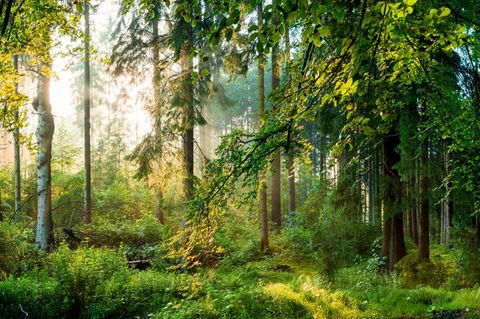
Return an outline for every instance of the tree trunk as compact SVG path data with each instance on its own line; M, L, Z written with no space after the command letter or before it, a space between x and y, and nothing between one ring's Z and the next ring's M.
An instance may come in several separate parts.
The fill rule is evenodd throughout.
M418 192L417 190L416 195L413 199L412 220L413 227L412 231L413 235L413 240L416 245L420 244L419 243L419 230L418 217L419 207ZM418 161L414 161L415 166L413 170L414 174L413 181L414 185L411 187L414 189L418 189L419 179L419 163Z
M415 177L416 173L415 168L416 170L415 160L411 160L411 165L409 165L408 180L408 197L407 201L409 218L410 222L409 227L409 234L414 243L418 245L418 225L416 207L416 200L414 191L416 186L416 179Z
M274 226L278 228L281 227L281 221L282 223L281 214L281 166L280 153L276 152L273 159L272 164L272 179L271 198L272 202L271 213L271 219ZM279 86L281 74L281 59L279 49L279 45L278 43L273 46L272 51L271 59L272 65L272 83L271 87L273 92ZM275 113L276 106L275 104L272 107Z
M156 214L157 220L161 225L165 224L165 222L163 210L163 194L161 191L157 191L155 195L156 195Z
M289 211L289 215L294 215L296 211L296 206L295 173L295 160L293 155L294 151L293 147L290 147L288 157L288 177ZM289 31L288 22L286 22L285 43L285 61L287 81L290 79L290 63L291 59L290 52L290 38Z
M420 192L420 201L419 224L419 251L418 258L420 261L429 259L429 198L428 189L429 185L428 176L429 146L428 139L426 136L423 142L422 141L421 159Z
M390 249L391 245L392 233L392 219L393 218L384 216L383 222L382 233L382 244L380 256L386 259L386 265L387 270L390 270L389 263Z
M376 166L375 162L374 164L373 156L370 156L368 163L368 196L367 200L368 204L368 221L371 225L375 222L374 217L373 202L374 204L374 169ZM371 148L370 148L371 151L375 149Z
M449 245L450 235L450 229L451 219L453 211L453 203L449 194L452 187L449 175L450 159L449 160L448 146L445 142L444 155L444 166L446 182L445 183L445 193L446 193L443 205L443 210L442 214L443 218L442 229L442 243L447 246Z
M19 118L19 113L18 109L15 113L15 120L13 136L14 138L14 185L15 189L14 200L14 205L15 209L14 214L14 219L17 220L21 205L21 168L20 145L20 133L18 124ZM14 67L17 74L19 69L18 64L18 56L14 54ZM15 90L18 94L18 81L15 85Z
M387 270L391 271L397 262L403 258L406 254L406 250L404 241L403 220L400 203L401 197L400 176L398 170L394 166L400 162L400 156L396 149L400 143L400 139L397 129L391 129L388 135L384 136L383 140L384 156L384 166L383 173L385 182L383 195L384 209L384 225L381 255L387 258Z
M266 187L264 182L264 178L261 178L259 193L260 218L261 240L261 249L265 250L269 248L268 223L267 198ZM265 73L264 69L265 65L265 60L263 54L264 53L260 53L258 64L258 88L259 100L258 111L259 117L258 121L259 123L259 128L262 124L262 120L264 116L265 96L265 92L264 79ZM263 26L263 21L262 4L261 1L257 8L258 20L258 24L259 32L262 32Z
M48 63L41 62L40 73L38 83L38 103L37 107L38 117L38 125L36 131L37 145L38 149L37 158L37 193L38 197L37 204L37 221L35 243L36 247L48 252L52 250L54 241L53 236L52 204L51 199L51 161L52 141L55 128L53 116L51 112L50 95L50 78L48 74L45 74L43 68L51 69Z
M185 37L182 46L180 53L182 75L183 79L182 87L184 114L184 119L183 148L184 154L185 176L184 184L185 190L185 197L187 201L192 199L194 194L194 125L195 121L194 104L194 94L192 78L193 66L193 62L190 56L192 48L192 28L190 24L185 23L183 28Z
M325 147L325 137L323 132L320 132L318 139L319 141L319 145L318 149L319 153L319 168L320 178L324 180L328 179L327 178L327 165Z
M84 223L87 224L91 223L91 154L90 145L91 147L90 138L90 119L91 97L91 84L90 61L90 38L89 11L89 5L87 0L84 0L84 12L85 32L84 51L85 49L84 66L84 156L85 174L84 197L84 210L83 215Z
M383 169L384 165L380 165L383 161L381 153L381 143L375 147L375 154L374 158L375 164L375 173L374 177L375 183L375 199L374 203L375 207L374 206L375 219L380 226L382 222L382 207L381 184L381 178L380 180L381 172L379 172Z
M153 46L152 50L153 60L153 80L154 100L154 104L157 111L155 115L155 123L154 128L156 137L161 139L163 123L162 122L162 105L160 97L161 95L161 79L160 60L159 51L160 49L158 25L159 21L159 6L155 3L154 10L154 17L152 20L152 28ZM164 224L165 220L163 210L163 194L161 189L158 189L162 186L155 185L157 188L155 195L156 203L155 211L156 211L157 220L160 224ZM162 170L162 150L159 150L158 167ZM162 149L164 147L161 140L159 144Z
M405 215L406 223L405 225L407 234L408 234L409 238L413 238L413 232L412 211L410 205L411 192L410 185L410 175L411 171L409 167L409 172L407 172L407 181L403 182L404 194L405 195L404 200L405 206L407 210Z

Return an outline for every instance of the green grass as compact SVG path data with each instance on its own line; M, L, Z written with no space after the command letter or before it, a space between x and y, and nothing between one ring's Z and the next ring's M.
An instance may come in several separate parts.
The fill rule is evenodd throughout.
M414 249L399 268L398 274L387 274L373 270L368 261L361 262L351 267L341 269L336 275L334 282L329 282L319 269L317 262L295 252L280 234L272 234L270 250L266 253L260 252L256 241L252 237L257 234L245 228L237 234L244 244L233 243L226 249L227 254L215 267L198 270L194 272L170 271L155 267L142 271L129 269L125 262L125 252L122 247L115 249L81 247L74 251L62 246L49 256L38 257L38 267L8 277L0 282L0 318L21 318L25 316L20 307L32 318L163 318L177 319L198 318L346 318L432 318L434 313L443 310L460 310L469 318L480 318L480 287L476 286L460 289L454 284L457 274L450 253L438 247L432 248L432 265L426 267L415 264ZM432 272L438 277L431 284L419 283L427 277L422 271Z

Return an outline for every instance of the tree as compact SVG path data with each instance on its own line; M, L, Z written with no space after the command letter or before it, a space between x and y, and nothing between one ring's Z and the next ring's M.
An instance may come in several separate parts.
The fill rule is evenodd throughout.
M420 158L421 161L420 166L420 190L419 225L418 244L419 248L418 259L421 261L429 259L429 180L428 176L429 174L428 170L429 166L429 147L428 136L424 136L421 143ZM425 121L425 109L422 109L421 120Z
M278 151L274 156L272 162L272 176L271 199L272 203L271 210L271 218L274 226L278 228L281 227L282 220L281 215L281 163L280 154ZM280 78L282 69L281 64L281 60L279 44L278 42L273 46L271 55L272 71L272 91L275 91L278 87L280 83ZM273 107L272 108L274 113L279 105L272 103ZM274 1L273 6L275 7L279 4ZM276 25L276 20L272 20L273 25Z
M290 149L287 160L288 164L288 187L289 209L289 214L295 214L296 210L296 201L295 178L295 163L294 150ZM289 27L287 22L286 24L285 39L285 65L287 81L291 80L290 79L291 57L290 36L290 32Z
M383 164L383 196L376 196L382 199L385 210L382 253L388 260L387 268L391 269L406 254L403 231L401 177L398 167L404 160L397 149L401 141L399 134L399 116L407 103L404 95L417 85L426 88L416 98L421 101L428 100L427 90L435 91L437 101L448 96L447 90L438 90L438 82L431 80L439 78L442 54L450 54L462 45L466 36L465 29L452 19L451 9L435 2L421 2L410 1L384 2L347 2L329 1L310 3L306 2L274 1L265 11L266 29L261 31L259 25L248 28L249 39L258 41L254 44L263 53L275 52L275 48L284 35L286 22L299 23L302 27L302 38L306 43L301 47L292 76L292 85L286 86L272 95L272 104L278 107L267 115L263 125L253 137L246 132L234 131L226 138L219 148L222 157L212 164L214 176L208 182L213 189L200 197L198 207L209 207L211 203L222 201L218 197L228 198L229 192L221 189L235 184L232 180L242 178L243 183L249 183L252 175L261 176L265 161L271 161L279 149L290 150L292 130L297 127L316 126L319 114L332 109L340 123L333 140L330 157L335 156L344 168L355 166L354 170L346 170L352 190L357 201L355 221L362 221L364 206L362 200L362 180L356 176L365 160L363 146L374 144L380 140L384 147L383 162L377 154L374 162ZM205 1L225 17L224 23L219 23L210 33L211 42L215 45L224 37L228 41L234 34L242 29L238 22L238 11L253 12L259 2ZM181 9L188 21L193 20L197 7L193 5ZM316 145L303 146L303 151ZM432 113L436 110L429 107L428 112ZM318 149L311 153L316 156ZM298 106L295 110L291 105Z
M193 29L191 23L186 23L182 17L177 12L176 16L177 22L176 30L182 30L181 34L177 33L178 39L174 39L180 43L179 52L179 60L181 67L181 90L179 94L179 105L182 109L183 123L183 132L182 136L183 140L183 147L185 171L184 183L185 191L185 198L187 201L192 199L194 195L194 137L195 115L194 89L192 76L193 74L193 62L191 56L193 49Z
M51 195L51 161L52 141L55 128L53 116L51 112L50 95L50 75L49 75L51 63L47 62L42 62L39 68L38 93L37 101L35 109L38 113L38 123L36 133L38 149L37 160L37 187L38 197L37 220L36 234L35 241L36 247L45 251L52 251L54 242L53 233L52 202Z
M392 270L394 265L406 255L406 249L404 241L403 224L403 218L401 210L400 199L401 190L400 185L400 176L396 166L400 161L400 156L396 149L400 143L400 139L397 129L392 129L383 139L384 160L383 171L383 177L385 182L383 186L384 196L383 195L384 211L382 247L381 256L385 257L387 261L386 266L388 270Z
M14 215L17 219L21 206L21 168L20 145L20 131L19 127L20 123L20 113L17 109L14 116L15 123L14 124L14 130L13 134L14 138L14 174L15 196L15 208ZM18 55L14 55L13 59L15 60L13 62L16 73L19 69L18 62ZM15 93L18 94L18 82L15 85Z
M269 248L268 225L268 219L267 196L265 182L264 180L260 182L259 193L260 218L261 240L261 249L265 250ZM265 60L262 52L260 51L258 61L258 93L259 97L258 101L258 117L259 127L261 127L264 116L265 100L265 88L264 84L265 70L264 71ZM261 32L263 31L263 12L262 3L260 2L257 7L258 30Z
M91 220L91 153L90 149L91 145L90 140L90 119L91 97L91 86L90 63L90 26L89 15L90 7L88 0L84 0L83 8L84 24L85 32L84 47L84 94L83 98L84 110L84 166L85 174L84 197L84 204L83 219L85 224L89 224Z

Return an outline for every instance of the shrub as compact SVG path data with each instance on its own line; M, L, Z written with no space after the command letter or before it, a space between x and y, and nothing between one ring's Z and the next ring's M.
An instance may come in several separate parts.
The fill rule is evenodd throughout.
M30 318L63 318L68 317L69 310L71 307L71 303L70 299L64 297L59 282L53 278L49 278L46 273L40 274L36 273L23 276L19 278L10 277L6 280L0 282L0 318L22 318L28 316Z
M134 271L117 273L109 280L105 284L102 298L87 306L87 312L89 316L102 316L117 317L129 314L142 314L157 311L169 303L184 297L184 294L190 292L190 278L186 276L181 277L177 275L179 274L159 272L147 270L148 271Z
M475 231L477 230L467 228L466 230L454 229L455 239L455 244L456 248L454 256L455 256L455 261L458 267L460 273L463 286L472 286L480 282L480 245L477 241Z
M27 264L26 256L32 251L33 246L26 240L32 235L30 230L26 230L22 231L16 224L10 224L6 223L0 223L0 277L6 278L9 273L15 272L23 268L26 268Z

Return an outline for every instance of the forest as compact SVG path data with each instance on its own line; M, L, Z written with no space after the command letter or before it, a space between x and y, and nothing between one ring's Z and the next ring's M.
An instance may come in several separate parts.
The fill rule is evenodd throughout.
M376 318L419 319L480 318L480 2L473 0L0 0L0 318L308 318L323 319Z

